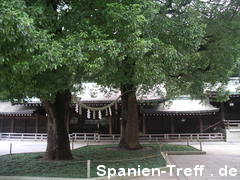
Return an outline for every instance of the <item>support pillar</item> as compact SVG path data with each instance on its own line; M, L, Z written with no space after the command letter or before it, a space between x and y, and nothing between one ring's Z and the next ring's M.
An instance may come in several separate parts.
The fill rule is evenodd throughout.
M70 118L73 118L69 116L71 115L69 114L66 121L66 128L69 135L70 131Z
M110 116L108 117L109 127L109 134L112 134L112 117Z
M39 123L39 116L38 112L35 116L35 133L38 133L39 129L38 131L39 127L38 129Z
M0 132L4 131L3 130L3 121L0 117Z
M171 125L171 134L174 134L175 132L175 122L173 118L170 119Z
M13 133L14 131L14 117L12 117L11 120L11 127L10 132Z
M143 114L142 123L142 130L143 134L146 134L146 119L145 114Z
M27 123L26 116L23 121L24 121L24 132L22 133L27 133Z
M201 134L203 131L203 122L202 118L199 118L199 128Z
M220 108L220 112L221 120L225 125L225 111L224 102L221 102ZM229 129L229 120L227 120L227 129Z
M123 118L120 117L119 119L120 121L120 134L122 137L123 129Z

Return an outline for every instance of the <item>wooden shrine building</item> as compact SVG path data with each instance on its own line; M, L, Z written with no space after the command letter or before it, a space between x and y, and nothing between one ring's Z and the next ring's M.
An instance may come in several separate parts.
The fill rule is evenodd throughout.
M199 100L192 100L188 97L183 97L164 102L163 98L153 91L152 92L142 96L138 96L139 124L140 132L144 134L198 133L223 132L227 121L229 125L231 120L240 120L240 95L235 88L233 93L232 91L228 101L222 103L211 101L212 100L203 102ZM47 133L47 115L40 101L34 100L27 103L20 103L13 105L9 102L0 102L0 132L33 133ZM100 112L98 111L94 112L77 106L77 104L72 104L71 106L69 126L69 133L92 133L96 132L106 134L121 134L121 99L114 104L114 105L107 109ZM108 91L108 93L103 92L95 83L86 83L84 89L86 89L76 96L81 97L80 102L91 107L102 107L107 105L116 100L120 93L119 91Z

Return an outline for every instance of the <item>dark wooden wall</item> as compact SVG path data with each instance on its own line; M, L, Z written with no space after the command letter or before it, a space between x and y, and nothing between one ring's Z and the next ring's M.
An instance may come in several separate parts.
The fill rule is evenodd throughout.
M6 132L25 133L46 133L47 131L47 120L45 116L40 116L38 120L36 116L0 116L0 132Z
M204 129L217 122L221 121L220 112L214 114L208 115L192 115L178 116L180 115L164 116L148 115L143 118L143 114L139 112L139 130L143 132L143 120L145 117L145 125L146 129L145 133L154 133L158 134L167 133L197 133L201 132L201 129ZM121 124L120 118L121 112L121 107L119 104L116 112L114 107L112 107L112 116L106 116L105 111L102 111L102 118L106 118L106 122L103 125L97 126L98 116L98 112L96 112L96 118L94 123L89 123L91 121L93 122L93 118L87 119L87 110L82 108L82 116L75 112L75 107L72 107L71 111L71 115L69 125L69 133L89 133L98 132L106 134L110 132L109 118L111 118L111 132L114 134L120 134ZM0 132L16 132L21 133L25 132L32 133L47 133L47 118L44 113L40 113L29 116L0 116ZM225 108L226 118L228 118L231 116L236 118L240 118L240 103L236 103L234 107L227 107L229 103L226 103L226 110ZM213 130L212 128L205 132L212 132ZM183 119L187 120L184 122L181 120ZM94 106L93 104L89 104L90 106ZM95 106L103 106L103 104ZM202 123L199 123L201 119Z
M237 97L229 97L231 98L227 101L222 103L223 104L224 112L224 119L229 120L240 120L240 97L236 96ZM211 102L211 104L219 108L221 108L221 102ZM233 106L230 105L232 104Z
M167 134L174 133L199 133L206 128L212 125L221 120L220 118L220 114L218 113L214 113L216 114L206 115L181 115L183 116L176 115L162 116L164 115L159 116L147 115L146 118L146 133L151 133L158 134L169 133ZM210 129L206 132L212 131L214 129Z

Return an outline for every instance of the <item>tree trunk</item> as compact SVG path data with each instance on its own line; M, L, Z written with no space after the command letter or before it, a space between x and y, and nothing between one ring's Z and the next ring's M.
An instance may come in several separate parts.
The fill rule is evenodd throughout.
M46 154L44 158L48 160L67 160L72 159L72 155L71 153L69 140L67 127L66 126L69 116L69 107L71 100L71 93L67 90L63 91L65 92L58 92L53 103L47 100L42 100L43 104L48 116L48 128L47 133L48 133Z
M136 91L131 88L122 87L121 90L122 95L123 93L122 100L122 133L119 145L120 149L121 148L132 150L140 149L141 147L140 143L139 142L139 125L138 112L136 96Z

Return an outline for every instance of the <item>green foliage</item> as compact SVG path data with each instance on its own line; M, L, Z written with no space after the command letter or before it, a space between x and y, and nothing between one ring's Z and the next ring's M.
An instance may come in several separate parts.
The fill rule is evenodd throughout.
M68 31L68 27L63 25L64 10L60 11L54 9L54 5L59 6L61 4L53 4L49 1L34 0L36 1L14 0L7 1L1 0L0 7L0 81L1 85L0 92L4 90L4 95L6 99L21 99L27 97L38 97L42 99L47 99L52 100L57 92L67 89L72 89L74 84L82 82L84 76L86 76L100 67L97 63L101 59L91 60L91 53L95 51L96 45L88 39L87 34L80 30L78 32Z
M133 87L141 86L147 90L156 84L164 84L169 96L173 96L184 93L189 94L201 95L205 86L205 82L215 83L219 81L226 81L228 76L232 73L232 66L239 53L239 4L233 1L221 4L217 1L213 3L200 1L180 0L165 1L145 0L90 0L73 1L69 0L56 1L44 0L0 0L0 91L8 99L19 99L33 96L46 99L54 99L55 94L66 89L73 90L73 86L87 80L98 82L104 85L118 87L129 85Z
M236 46L239 41L239 23L237 23L239 16L237 9L239 4L222 4L218 2L213 3L198 1L151 1L147 0L117 1L101 1L101 3L94 1L82 1L72 2L67 18L73 21L74 26L69 26L71 30L77 31L80 26L98 46L96 50L96 58L100 58L103 65L101 71L97 72L93 80L105 85L117 87L128 85L135 87L141 86L147 90L156 84L164 84L169 96L173 96L181 94L191 94L199 97L203 95L203 91L209 83L213 85L219 82L226 82L230 74L235 60L239 51Z

